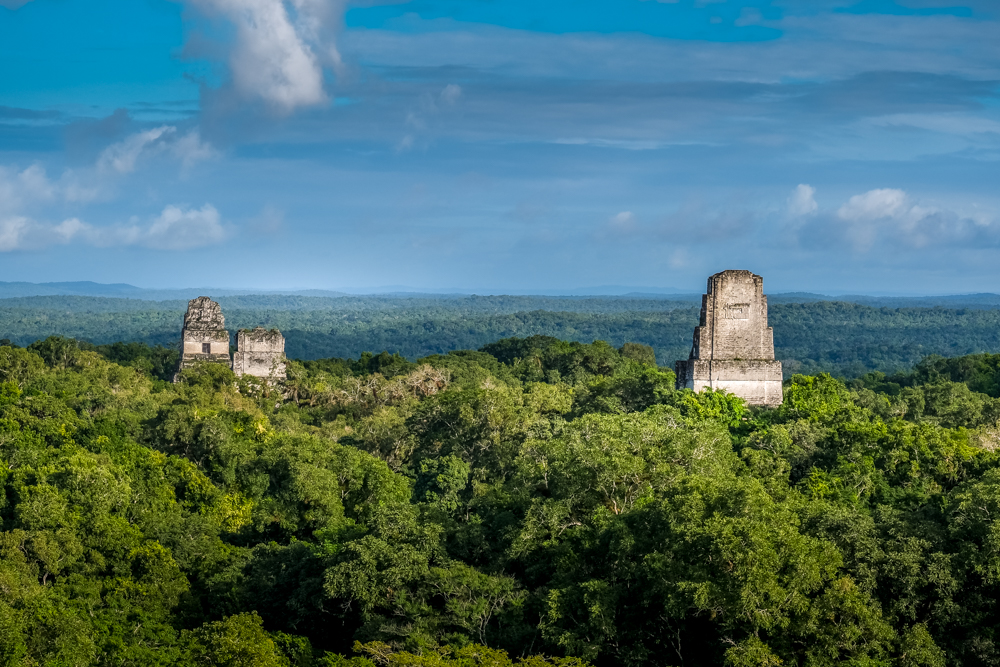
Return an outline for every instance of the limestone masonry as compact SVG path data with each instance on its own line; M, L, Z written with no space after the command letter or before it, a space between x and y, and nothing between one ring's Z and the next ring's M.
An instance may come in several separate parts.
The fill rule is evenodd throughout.
M709 277L707 293L703 296L699 327L695 327L693 345L688 361L676 361L677 387L700 391L706 388L723 389L742 398L752 405L778 406L783 402L781 362L774 359L773 331L767 324L767 299L763 293L761 277L745 270L727 270Z
M278 329L266 330L260 327L250 331L240 330L237 337L237 351L232 359L230 355L230 340L220 305L208 297L201 296L190 301L184 320L182 335L182 353L178 371L174 378L175 383L179 377L179 371L190 367L197 362L223 363L232 368L238 376L249 375L265 378L273 381L284 380L286 376L284 351L285 341Z
M231 367L229 348L229 335L225 327L225 321L219 304L206 297L199 297L189 301L188 309L185 315L182 333L182 353L179 370L187 368L199 361L223 363Z
M284 350L286 341L278 329L267 330L261 327L251 330L240 330L237 335L237 350L233 358L233 369L238 376L249 375L276 380L284 380L286 376Z

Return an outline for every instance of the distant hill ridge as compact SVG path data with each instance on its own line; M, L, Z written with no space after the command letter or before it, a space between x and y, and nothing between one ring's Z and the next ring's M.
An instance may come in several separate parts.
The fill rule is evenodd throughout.
M221 296L208 292L226 310L291 311L340 311L362 316L367 312L403 312L434 316L455 312L504 313L536 311L562 311L586 313L636 311L659 312L695 306L691 301L619 297L560 297L504 295L499 296L395 294L363 295L344 295L336 297L305 296L290 294L241 294ZM154 300L150 299L69 295L46 295L8 298L0 298L0 310L79 313L154 312L184 312L187 307L187 299Z
M123 283L107 284L88 281L39 283L0 281L0 300L37 297L69 296L137 300L152 302L184 302L197 296L228 297L273 297L278 296L301 297L282 306L292 310L335 307L330 300L348 298L401 299L465 299L478 297L576 301L585 300L629 300L700 303L702 293L686 293L670 288L635 288L642 291L623 291L631 288L619 286L602 286L531 294L523 290L505 293L501 290L486 290L474 293L467 290L435 290L419 291L400 286L373 289L369 293L313 289L295 290L232 289L203 287L168 289L146 289ZM931 308L935 307L987 309L1000 308L1000 294L986 293L928 296L829 295L805 292L769 293L768 299L771 304L828 302L847 302L877 307L900 308ZM150 306L154 309L177 309L177 304ZM42 303L25 303L24 307L47 307ZM273 298L268 305L258 302L257 307L274 307ZM104 304L99 310L109 310L110 304ZM13 302L7 302L5 307L17 307ZM125 310L135 309L125 304L120 305Z
M71 282L32 283L28 282L0 282L0 299L24 297L49 296L78 296L123 298L155 301L178 300L187 300L203 295L224 296L262 294L283 294L305 296L330 297L344 296L344 292L320 290L306 290L290 291L251 289L184 288L176 289L146 289L123 283L105 284L88 281Z

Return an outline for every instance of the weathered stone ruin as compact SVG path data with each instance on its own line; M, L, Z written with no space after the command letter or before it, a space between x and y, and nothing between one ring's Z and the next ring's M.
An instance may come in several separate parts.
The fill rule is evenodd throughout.
M220 305L208 297L203 296L190 300L188 309L185 315L182 333L182 352L179 370L185 369L200 361L223 363L231 367L229 346L230 340Z
M703 297L699 326L695 328L692 350L688 361L676 361L677 387L691 389L697 392L707 388L726 391L741 397L750 405L778 406L783 402L781 362L774 359L773 331L767 324L767 300L762 289L762 278L746 270L727 270L709 277L707 292Z
M264 378L271 382L283 381L286 377L284 349L285 345L284 336L276 329L268 330L258 327L252 330L239 330L237 337L237 352L230 358L230 340L220 305L208 297L199 297L190 301L184 320L182 335L182 353L178 371L173 378L176 383L179 378L179 372L199 362L222 363L233 369L237 376L249 375Z
M285 358L284 354L285 340L279 330L275 329L267 330L261 327L250 330L240 330L237 335L237 349L233 358L233 369L237 376L250 375L265 378L271 381L285 380L286 376Z

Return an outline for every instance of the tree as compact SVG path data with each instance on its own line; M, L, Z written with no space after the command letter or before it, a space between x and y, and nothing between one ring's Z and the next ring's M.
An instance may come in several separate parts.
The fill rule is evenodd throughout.
M188 645L188 661L192 664L208 664L220 667L284 667L292 664L281 652L275 641L264 629L260 618L255 613L233 615L221 621L208 623L186 634Z

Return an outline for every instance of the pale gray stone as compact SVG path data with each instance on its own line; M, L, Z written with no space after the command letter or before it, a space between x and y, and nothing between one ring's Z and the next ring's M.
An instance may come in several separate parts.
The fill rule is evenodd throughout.
M230 358L229 334L225 327L225 319L219 304L208 297L199 297L190 301L184 320L182 335L182 354L178 370L173 382L179 381L179 371L201 361L225 364L234 370L237 376L249 375L266 379L271 383L284 381L286 377L285 340L278 329L267 330L261 327L250 330L240 330L237 335L237 352Z
M231 368L231 362L229 346L230 341L228 332L225 328L225 322L220 305L209 298L202 296L189 301L188 309L185 315L182 333L182 352L178 372L174 377L174 382L178 381L179 370L191 367L194 363L202 361L224 364Z
M778 406L783 402L781 362L774 359L773 330L767 324L767 299L763 292L761 277L744 270L727 270L709 277L707 292L703 297L699 326L695 329L692 349L688 361L676 361L677 387L701 391L706 388L725 390L742 398L750 405Z
M250 330L240 330L237 334L237 349L233 358L233 369L238 376L250 375L267 379L272 382L281 381L286 378L285 351L285 340L278 329L267 330L261 327Z

